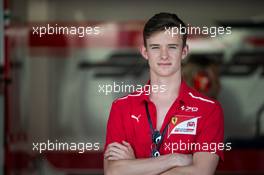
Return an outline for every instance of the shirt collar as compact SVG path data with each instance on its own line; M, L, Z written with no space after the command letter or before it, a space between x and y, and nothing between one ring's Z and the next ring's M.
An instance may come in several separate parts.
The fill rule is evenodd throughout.
M188 91L188 87L186 83L182 78L181 80L180 88L179 90L179 94L176 100L178 103L182 105L188 103L188 97L187 99ZM141 103L145 101L150 102L149 93L150 84L150 80L149 79L147 83L144 87L139 97L140 97L139 102Z

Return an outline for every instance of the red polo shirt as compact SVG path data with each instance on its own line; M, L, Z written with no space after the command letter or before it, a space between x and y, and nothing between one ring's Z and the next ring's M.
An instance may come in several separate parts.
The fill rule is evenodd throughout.
M210 152L218 154L223 161L223 148L224 126L222 109L220 105L217 101L210 99L191 88L182 80L178 97L170 108L166 115L160 131L162 132L168 124L164 139L159 150L161 154L179 153L188 154L192 154L196 152ZM132 145L136 158L146 158L151 156L152 138L151 140L152 132L147 117L145 106L145 100L148 104L150 114L154 129L156 128L157 118L155 105L149 98L149 94L147 90L140 92L136 92L115 100L112 104L107 126L106 142L105 149L109 143L127 141Z

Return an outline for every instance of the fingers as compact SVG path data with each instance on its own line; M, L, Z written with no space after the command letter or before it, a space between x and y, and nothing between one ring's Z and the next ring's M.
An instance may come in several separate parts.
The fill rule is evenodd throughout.
M120 155L124 155L125 153L125 151L113 146L109 145L106 150L105 153L104 157L107 158L111 157L110 156ZM119 157L121 156L117 156Z
M106 152L105 155L105 159L112 160L118 160L123 159L123 155L117 152L115 152L110 150Z
M124 145L128 148L131 148L132 149L131 145L129 145L131 144L125 141L122 141L123 145Z
M129 147L130 145L128 142L124 141L121 142L126 146Z
M135 156L134 151L131 145L129 145L131 144L125 141L122 141L123 145L125 145L127 147L128 151L126 152L128 160L129 159L135 159Z
M116 142L114 142L110 144L109 143L109 147L115 147L121 150L122 150L126 151L127 149L127 147L126 146Z
M133 150L133 149L130 144L131 143L125 142L127 141L122 141L123 145L125 145L129 151Z
M128 148L125 146L119 143L115 142L114 142L110 144L109 144L105 152L104 157L105 159L112 160L117 160L124 159L125 155L125 152L128 151Z
M132 159L136 157L134 155L134 151L133 149L129 143L125 141L122 141L122 144L115 142L109 144L105 152L104 157L105 159L112 160L128 159Z
M111 146L110 148L109 146L109 151L115 152L120 154L124 154L125 152L125 150L123 150L117 147Z

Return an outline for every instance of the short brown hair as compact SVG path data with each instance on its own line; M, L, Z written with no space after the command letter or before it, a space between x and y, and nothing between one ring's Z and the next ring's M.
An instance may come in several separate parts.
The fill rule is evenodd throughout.
M148 20L144 27L143 34L144 44L146 48L146 40L154 33L158 31L163 31L166 29L164 28L175 27L179 27L181 26L186 28L186 26L184 22L175 14L162 12L162 13L155 14L155 15ZM183 43L183 48L186 44L187 37L187 33L188 32L184 33L182 37Z

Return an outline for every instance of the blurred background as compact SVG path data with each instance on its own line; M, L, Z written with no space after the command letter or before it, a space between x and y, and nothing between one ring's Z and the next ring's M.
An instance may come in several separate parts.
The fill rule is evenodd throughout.
M192 0L166 1L141 1L137 0L131 1L112 0L108 1L70 0L0 0L0 98L0 168L1 174L14 175L31 175L36 174L59 175L103 174L103 162L102 151L104 144L106 124L111 104L114 99L126 95L126 93L111 93L107 95L99 92L99 85L118 83L131 84L145 84L149 77L147 63L143 60L138 51L138 47L142 40L142 31L144 22L156 13L163 12L171 12L176 13L188 24L192 26L232 26L232 34L213 37L206 35L190 35L187 42L190 48L190 53L183 63L183 76L189 84L206 95L219 100L223 107L225 116L225 141L232 143L232 150L225 153L225 162L220 164L217 170L217 174L264 174L264 80L264 1L256 0L228 0L216 1L206 0L196 1ZM32 143L41 142L47 142L47 140L57 140L61 142L83 142L100 143L100 151L87 151L82 154L76 152L58 151L48 151L41 154L32 150ZM46 24L62 26L99 26L102 31L99 35L86 35L82 38L75 35L45 35L41 37L33 34L33 27L40 26L48 26Z

